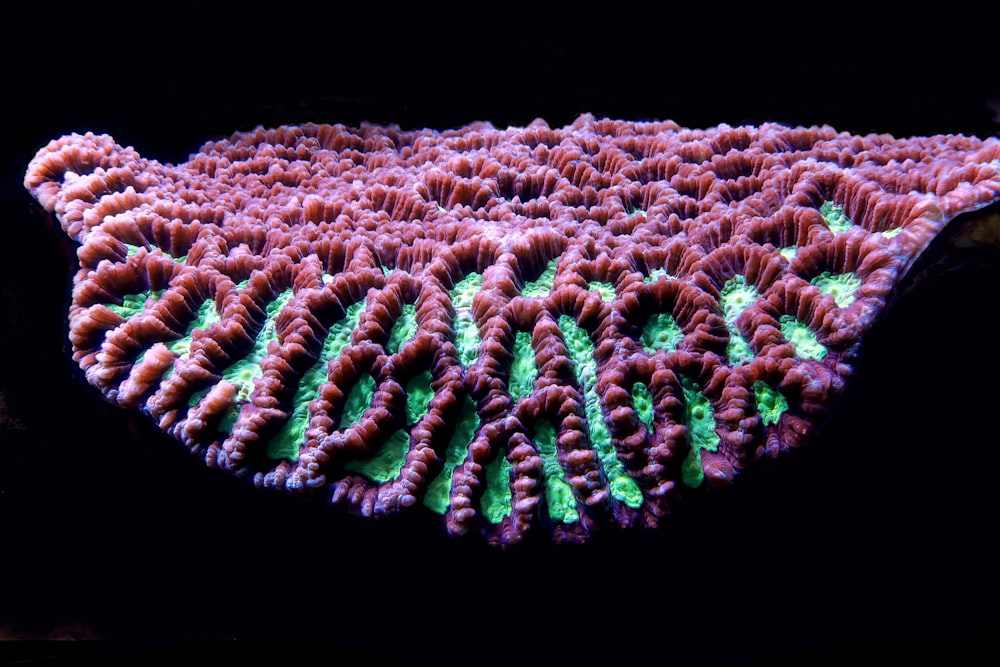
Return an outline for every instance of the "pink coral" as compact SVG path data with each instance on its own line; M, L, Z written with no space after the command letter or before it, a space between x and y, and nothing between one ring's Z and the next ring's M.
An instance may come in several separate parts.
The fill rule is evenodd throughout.
M623 122L586 117L557 130L540 121L503 131L483 123L443 132L371 126L307 125L249 132L208 144L185 164L161 165L103 135L69 135L44 147L30 164L23 183L80 247L69 319L73 358L108 400L142 411L206 462L268 487L324 498L368 517L430 508L442 513L452 535L481 531L492 541L510 545L536 530L576 541L605 526L656 526L678 494L695 493L703 484L729 484L746 466L800 446L817 430L850 376L862 341L905 271L950 219L1000 200L1000 141L953 135L908 139L771 125L690 130L669 122Z

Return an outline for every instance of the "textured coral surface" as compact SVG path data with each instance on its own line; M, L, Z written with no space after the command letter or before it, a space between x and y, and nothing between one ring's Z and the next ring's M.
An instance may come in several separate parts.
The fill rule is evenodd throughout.
M73 135L51 142L30 163L24 184L80 246L69 320L73 356L89 382L114 403L144 412L201 459L262 486L318 497L365 516L437 511L451 534L483 533L490 542L510 545L537 531L576 541L603 527L656 526L678 495L733 481L741 469L802 445L821 424L853 371L861 342L907 268L951 218L1000 199L1000 142L953 135L907 139L770 125L689 130L670 122L635 123L584 118L557 130L542 123L500 131L485 123L448 131L314 125L261 129L209 144L183 165L159 164L103 135Z

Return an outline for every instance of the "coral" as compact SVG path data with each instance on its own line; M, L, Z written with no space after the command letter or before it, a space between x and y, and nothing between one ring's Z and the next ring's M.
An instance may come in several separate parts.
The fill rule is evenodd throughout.
M483 534L492 544L511 545L535 533L574 542L607 527L656 527L679 496L730 483L746 467L803 445L823 422L852 374L862 341L898 282L933 237L955 216L1000 200L1000 141L953 135L905 139L776 125L684 129L671 122L623 122L585 117L559 130L540 122L504 130L482 123L443 132L372 126L306 125L254 130L207 144L183 165L160 164L102 134L70 135L49 143L29 164L24 185L80 247L69 318L73 360L109 401L144 413L203 461L263 487L319 498L365 516L435 511L452 535Z

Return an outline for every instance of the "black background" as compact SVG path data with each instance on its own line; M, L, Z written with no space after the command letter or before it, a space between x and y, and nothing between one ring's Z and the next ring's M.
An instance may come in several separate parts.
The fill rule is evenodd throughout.
M299 4L208 15L202 7L155 7L142 14L37 9L9 23L3 62L7 92L0 266L0 637L35 640L74 637L99 641L68 645L37 641L0 646L0 663L28 658L166 661L204 657L214 664L294 664L301 660L403 662L532 663L564 655L593 662L657 659L660 664L780 664L933 658L969 665L1000 636L997 524L997 295L1000 261L997 250L960 250L904 295L869 337L855 382L820 437L775 468L745 474L735 487L682 504L661 531L600 537L583 546L532 545L503 552L448 539L433 516L370 523L278 495L258 492L201 465L147 422L106 404L83 382L65 354L65 314L75 249L47 220L21 185L26 162L49 140L71 131L106 132L160 162L182 162L205 141L255 127L308 121L446 128L484 119L501 128L543 118L553 126L569 124L581 113L632 119L669 118L690 127L772 121L829 125L856 133L997 135L1000 83L994 46L986 40L990 16L885 18L866 12L821 16L745 12L741 16L707 3L686 14L607 6L544 15L534 7L472 5L449 11L427 7L406 14L375 4L348 11L317 13Z

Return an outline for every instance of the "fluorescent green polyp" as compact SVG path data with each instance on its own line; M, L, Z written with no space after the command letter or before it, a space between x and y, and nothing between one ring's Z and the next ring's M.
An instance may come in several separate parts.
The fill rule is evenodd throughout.
M320 360L331 360L339 357L344 348L349 344L352 333L358 326L361 316L365 309L366 303L362 300L348 307L345 316L331 327L326 338Z
M631 393L634 408L638 417L646 426L650 432L653 432L655 416L651 394L646 384L641 382L638 382L633 385Z
M783 315L780 319L781 331L786 340L791 343L800 357L812 360L822 360L827 355L827 350L818 340L815 334L806 325L789 315Z
M150 290L134 294L126 295L122 298L123 302L122 305L112 304L106 304L106 307L123 318L127 319L144 311L148 300L157 301L163 293L164 290Z
M351 334L357 326L366 303L362 301L348 307L346 315L331 327L324 342L322 350L317 360L303 375L292 400L293 408L292 413L279 432L272 437L267 446L267 455L273 459L285 458L286 459L297 460L300 445L304 440L309 421L309 402L317 396L321 385L326 382L329 361L337 358L350 341ZM230 430L235 421L224 430Z
M748 342L743 338L738 329L734 326L729 326L729 333L730 337L727 346L727 355L729 363L734 366L743 364L753 359L754 355L753 351Z
M698 486L703 482L704 474L701 464L701 450L715 451L718 449L719 438L715 431L716 426L713 409L710 402L703 394L697 383L686 376L682 376L681 381L685 407L685 418L690 446L690 451L682 466L682 480L685 485L693 488Z
M739 365L754 358L754 354L748 342L744 339L736 325L736 321L743 312L758 299L759 294L753 285L748 285L743 275L736 274L725 283L720 291L720 306L729 334L729 342L727 346L727 356L731 365Z
M186 357L189 353L193 338L194 330L206 330L220 320L214 299L206 299L201 305L195 318L188 326L183 337L165 343L166 348L180 357ZM168 378L174 370L174 366L170 366L163 375L163 379ZM142 355L136 360L137 364Z
M841 233L850 230L852 226L851 220L845 215L842 207L838 206L831 201L825 201L819 209L821 214L829 229L835 234Z
M896 228L882 231L881 234L886 238L892 238L900 234L903 230L902 226Z
M537 377L534 352L531 341L531 334L520 330L515 336L513 351L513 358L508 385L509 392L514 401L518 400L527 396L532 392L534 382Z
M406 455L409 449L410 436L407 430L397 429L372 458L351 460L345 466L345 470L362 475L376 482L382 483L396 478L405 463ZM375 381L369 373L365 373L353 387L347 397L340 423L340 429L345 428L357 422L364 414L370 405L375 388Z
M649 284L654 283L662 277L669 280L676 279L676 277L668 273L665 268L656 268L649 272L649 273L643 280L644 283Z
M748 285L744 276L736 274L725 283L720 291L720 306L724 318L727 324L734 324L741 314L758 299L759 294L753 285Z
M544 297L548 295L552 289L557 269L559 258L555 257L549 262L546 268L536 280L526 283L522 292L522 296L531 298L538 297Z
M356 459L349 461L345 464L345 470L362 475L375 482L382 483L396 479L399 475L405 462L409 447L410 438L408 430L399 429L392 434L373 457L366 459Z
M624 470L619 461L618 466L619 474L608 475L610 482L609 487L612 497L630 507L635 508L641 507L643 500L642 491L636 483ZM605 464L606 471L610 468Z
M587 332L577 324L574 319L566 315L560 315L559 326L564 335L567 347L574 364L578 380L584 395L587 421L591 444L596 448L609 484L612 497L634 508L642 505L642 493L638 486L627 473L619 460L605 423L599 395L596 390L596 364L593 359L594 347Z
M852 272L847 272L840 274L833 274L829 272L824 272L810 280L811 284L818 286L824 295L832 295L838 307L843 308L849 306L855 299L854 294L861 284L861 280Z
M542 421L536 424L535 443L543 462L543 470L546 501L550 515L554 520L564 523L573 523L579 519L575 500L572 489L566 481L559 461L555 443L556 433L552 425L547 421Z
M696 447L692 447L687 456L682 463L681 477L684 484L691 488L696 488L702 484L704 477L704 472L701 463L701 450Z
M651 355L660 350L674 352L684 336L683 330L676 322L671 313L660 313L650 317L644 328L640 339L645 351Z
M387 351L391 354L398 353L405 343L413 338L417 330L418 326L416 316L416 308L414 304L405 304L399 317L395 322L392 328L387 346Z
M613 284L604 282L592 281L588 283L588 291L596 291L600 294L603 301L614 301L616 294L615 289Z
M446 449L444 466L440 474L432 480L428 486L423 502L431 510L443 515L447 510L450 501L449 494L452 480L456 467L461 464L468 451L468 447L479 428L480 423L475 404L470 397L466 396L455 431ZM489 483L490 466L487 466L488 488L493 485ZM509 487L506 492L508 497L507 504L509 513L510 497Z
M253 379L263 376L260 367L260 357L251 355L240 360L225 370L222 378L237 387L236 403L247 402L254 388ZM196 394L192 399L192 406L195 402Z
M277 317L281 311L293 297L293 291L291 287L281 293L266 306L266 320L249 354L224 370L222 374L222 379L237 386L237 402L246 402L253 389L253 380L262 376L263 370L260 365L261 361L267 354L267 349L270 342L276 339L275 329Z
M776 424L779 420L781 416L788 408L788 402L782 394L768 384L762 381L756 381L753 386L753 390L756 396L757 407L762 421L765 426L770 426Z
M135 255L143 246L128 244L126 242L125 246L127 250L126 259ZM174 257L165 251L163 251L166 256L176 263L183 263L187 260L187 255L180 257Z
M247 402L254 388L253 380L264 375L260 363L266 355L269 343L276 339L275 323L280 312L293 296L293 288L288 288L267 305L265 323L255 340L253 348L246 356L232 364L222 372L222 380L237 386L237 393L234 404L221 421L230 428L235 421L232 413L238 413L240 404ZM207 387L189 397L188 406L193 407L210 391L211 387Z
M375 380L369 373L363 373L347 396L340 420L340 428L344 429L358 422L370 405L375 389Z
M456 330L456 346L458 350L460 363L466 368L476 362L481 341L478 328L471 313L465 312L459 312L456 316L454 325Z
M778 249L778 252L790 262L797 254L798 247L794 245L788 246Z
M407 424L412 425L419 421L428 411L428 407L435 394L431 385L433 378L431 372L426 370L411 379L406 388L407 398L406 404Z
M482 275L478 273L471 273L462 280L458 282L449 294L456 312L454 323L456 338L455 344L458 350L460 363L464 366L468 366L476 361L481 340L471 309L474 295L482 289Z
M475 294L482 290L483 276L479 273L470 273L457 283L449 292L454 308L458 312L471 310Z
M480 502L483 516L492 524L499 524L512 512L512 494L510 486L510 475L511 465L505 453L505 449L501 446L493 460L485 466L486 486Z

